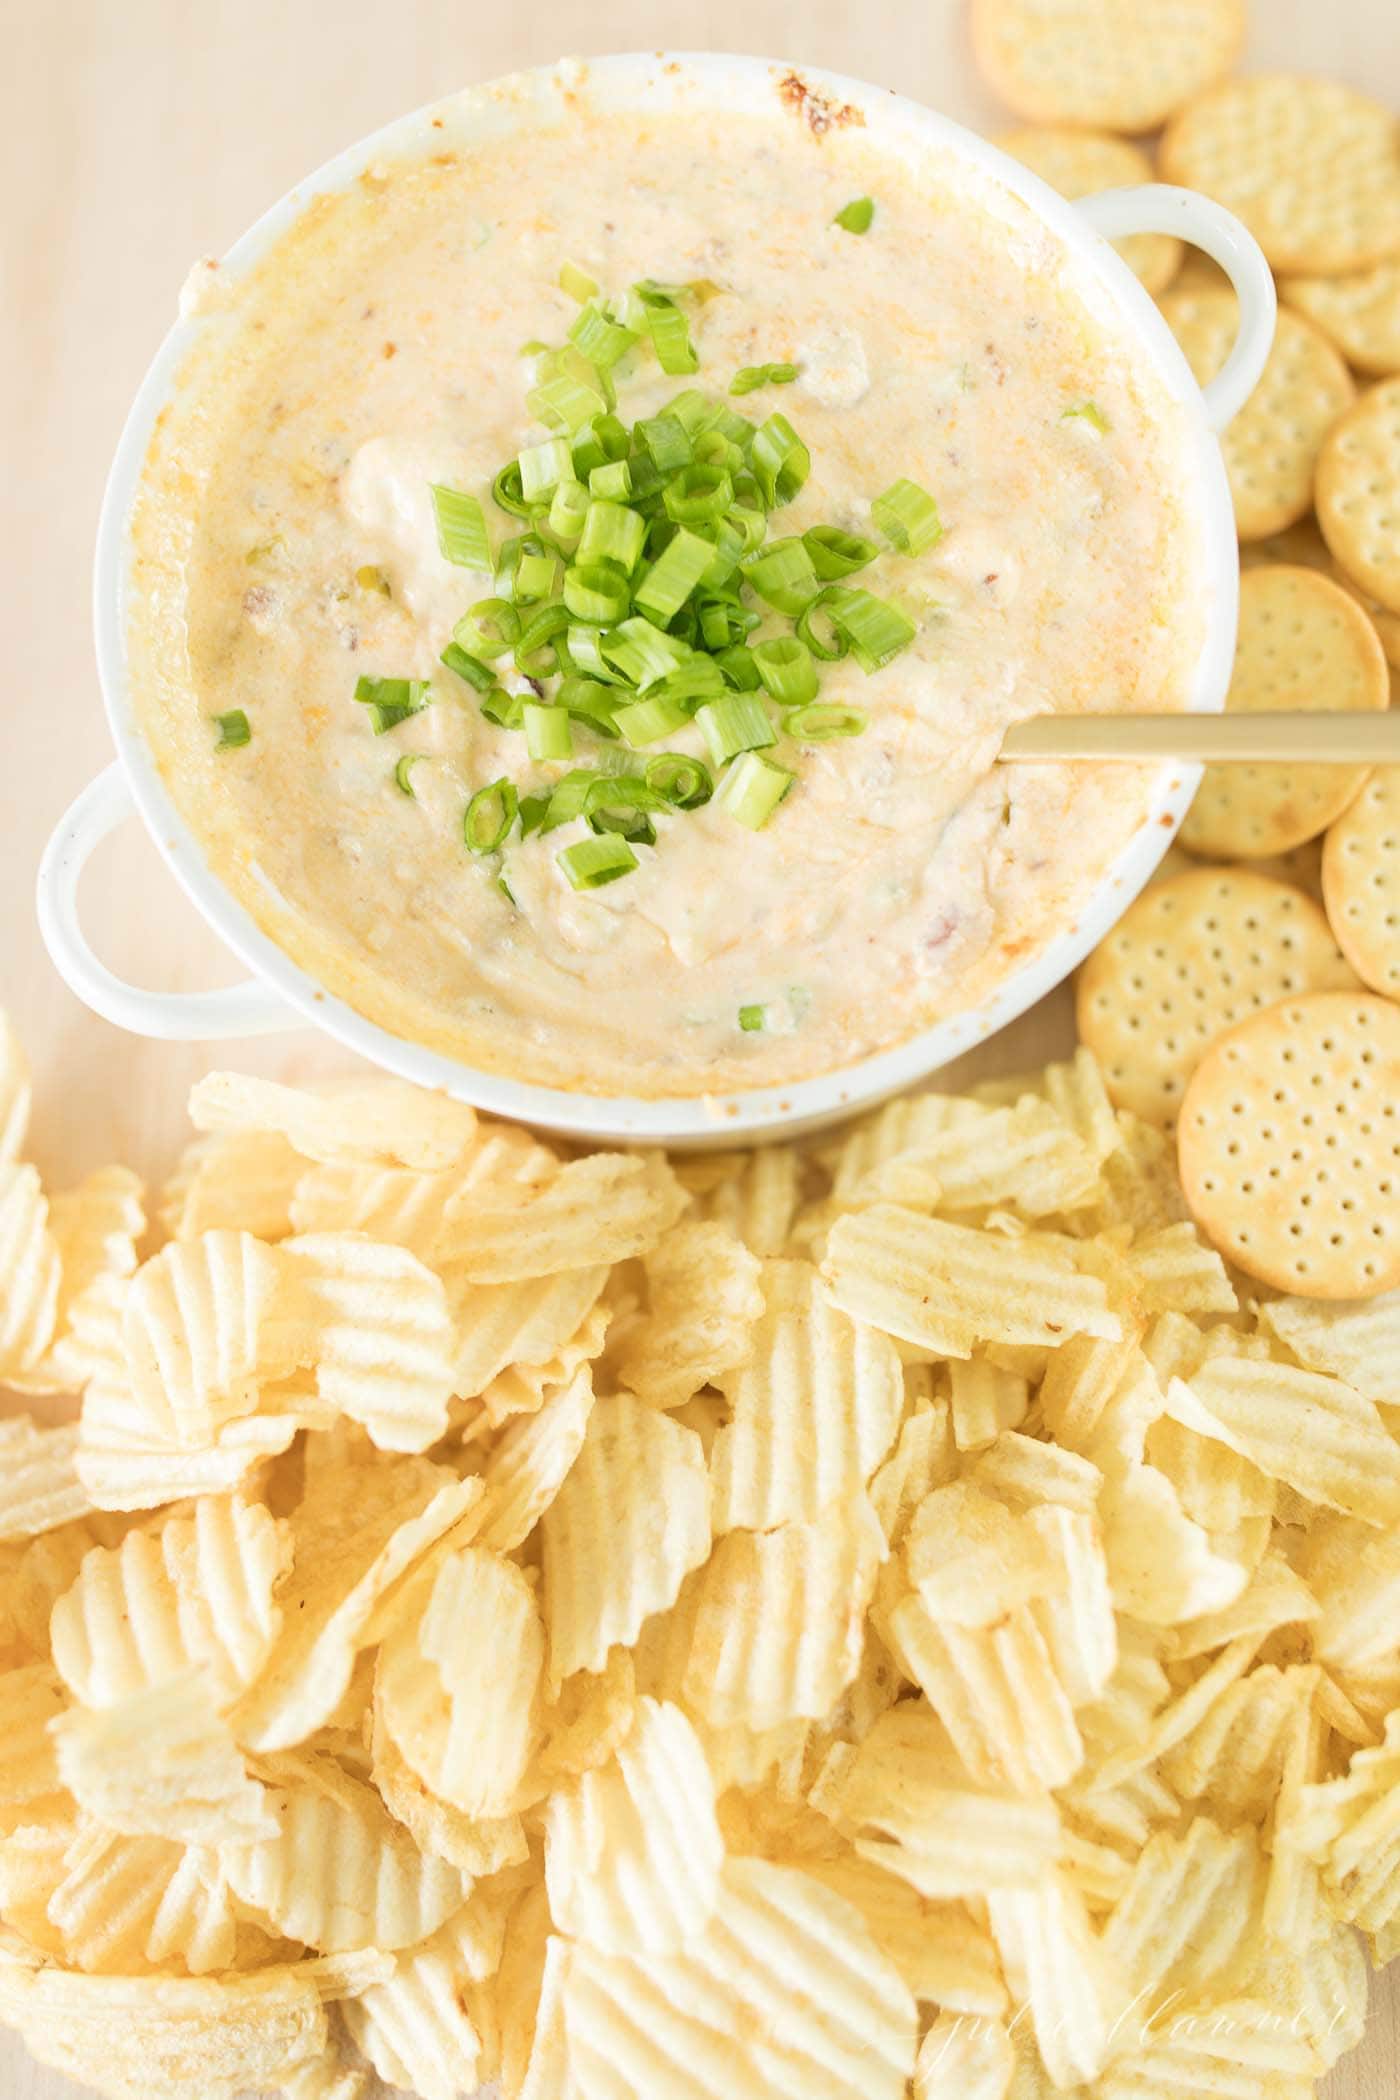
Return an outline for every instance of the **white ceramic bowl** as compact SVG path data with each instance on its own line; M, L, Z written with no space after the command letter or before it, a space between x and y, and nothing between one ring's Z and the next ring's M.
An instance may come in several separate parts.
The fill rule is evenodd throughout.
M169 797L136 721L126 670L127 525L153 426L202 324L196 317L174 326L154 359L125 425L107 485L95 558L95 616L98 668L118 761L92 782L61 820L42 859L38 885L39 922L53 961L75 994L112 1023L148 1037L209 1040L314 1024L383 1068L501 1114L578 1137L691 1145L729 1143L818 1127L919 1081L1023 1012L1069 973L1139 892L1163 854L1196 788L1199 768L1164 766L1143 822L1072 925L1002 983L987 1003L933 1025L894 1048L839 1071L786 1086L689 1099L603 1097L550 1089L487 1073L390 1034L330 994L267 937L207 868L200 845ZM600 109L734 108L779 119L779 84L790 102L795 72L811 96L859 108L873 143L912 160L930 145L952 153L984 184L988 176L1029 205L1097 280L1170 395L1184 406L1189 456L1184 463L1204 553L1208 623L1189 703L1198 711L1221 708L1232 664L1237 614L1237 554L1231 502L1216 437L1255 386L1272 339L1276 303L1271 275L1255 242L1231 216L1199 195L1159 185L1112 191L1072 205L996 148L914 102L849 78L746 57L657 53L561 64L458 95L394 122L334 159L269 210L224 258L228 274L253 266L318 193L347 186L370 163L450 141L467 146L524 126L547 125L562 114L564 97L584 93ZM78 875L95 845L134 810L208 923L255 974L247 983L205 994L155 994L126 985L103 965L84 940L77 914ZM1202 392L1155 306L1108 242L1141 231L1174 233L1210 253L1229 275L1240 297L1240 334L1223 372Z

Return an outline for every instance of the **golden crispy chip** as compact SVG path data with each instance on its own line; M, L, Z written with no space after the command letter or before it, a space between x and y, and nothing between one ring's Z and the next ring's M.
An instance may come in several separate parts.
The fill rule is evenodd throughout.
M1067 1782L1084 1762L1084 1749L1070 1700L1034 1609L1025 1603L988 1626L964 1626L936 1619L918 1592L911 1592L897 1604L888 1619L887 1638L899 1664L924 1692L970 1771L994 1771L1019 1791L1031 1793Z
M964 1904L927 1899L908 1881L865 1858L844 1853L836 1858L805 1857L801 1869L852 1905L861 1914L877 1946L892 1963L917 2001L975 2017L994 2018L1006 2009L1007 1999L996 1950L988 1934Z
M1150 1314L1174 1311L1190 1314L1235 1312L1239 1302L1220 1255L1202 1241L1194 1225L1185 1221L1141 1233L1123 1257L1131 1271L1138 1301Z
M1119 1148L1104 1160L1101 1170L1105 1194L1097 1213L1087 1214L1103 1229L1126 1225L1134 1233L1179 1222L1190 1215L1176 1175L1175 1147L1162 1130L1125 1111L1117 1118L1121 1141Z
M142 1182L127 1168L114 1166L95 1171L76 1187L53 1196L49 1203L48 1229L59 1256L61 1277L54 1322L54 1339L45 1354L27 1372L10 1372L11 1382L26 1391L70 1390L82 1382L85 1356L74 1322L81 1324L84 1304L91 1295L100 1299L113 1282L130 1277L137 1268L137 1243L146 1228Z
M287 1273L280 1255L242 1231L215 1231L190 1242L173 1242L139 1269L127 1293L123 1318L123 1341L129 1390L150 1425L150 1435L190 1451L209 1446L224 1425L255 1410L261 1381L282 1376L294 1366L277 1312Z
M437 1798L406 1762L378 1713L372 1723L371 1770L374 1783L391 1815L408 1830L424 1855L454 1866L471 1881L523 1862L528 1856L528 1843L519 1816L513 1814L488 1821L476 1821Z
M1017 1428L1029 1411L1029 1381L984 1359L958 1360L949 1365L950 1417L954 1443L959 1451L979 1451L992 1444L1003 1431Z
M92 1506L78 1478L75 1464L79 1430L76 1424L44 1429L27 1416L0 1419L0 1540L24 1539L55 1530L85 1515Z
M842 1218L830 1235L821 1273L833 1303L849 1314L892 1335L952 1357L969 1357L978 1340L1052 1345L1077 1332L1113 1338L1120 1332L1120 1320L1109 1308L1103 1282L1078 1270L1069 1243L1038 1233L1011 1245L999 1235L923 1217L906 1209L884 1204Z
M1046 2068L1057 2087L1095 2078L1108 2057L1127 1998L1119 1970L1100 1941L1080 1895L1062 1872L1050 1871L1035 1889L993 1891L987 1899L991 1925L1014 2002L1028 2009L1030 2025Z
M1028 1096L1013 1105L976 1108L965 1102L943 1104L948 1110L957 1109L940 1132L896 1153L874 1172L854 1201L883 1199L919 1208L973 1213L1004 1205L1032 1222L1051 1213L1080 1210L1099 1193L1099 1166L1087 1146L1051 1105Z
M1046 1426L1059 1444L1086 1457L1103 1447L1113 1451L1119 1442L1113 1427L1127 1413L1134 1418L1143 1416L1142 1428L1162 1408L1161 1392L1143 1389L1150 1376L1135 1332L1131 1331L1118 1339L1106 1340L1089 1336L1073 1336L1050 1356L1037 1401Z
M398 1955L392 1977L370 1987L345 2007L344 2017L352 2039L386 2083L413 2093L420 2100L456 2100L478 2088L483 2040L469 2013L464 1986L470 1975L464 1916L447 1922L430 1940Z
M615 1358L617 1375L627 1387L660 1408L677 1408L707 1383L717 1383L750 1355L764 1302L759 1261L726 1226L712 1222L682 1222L663 1237L645 1259L649 1309L628 1330Z
M1015 2052L1008 2030L997 2021L969 2020L955 2013L945 2013L928 2028L921 2044L914 2072L913 2100L1006 2100L1016 2068Z
M1357 1749L1344 1776L1301 1787L1295 1812L1281 1833L1289 1844L1319 1865L1336 1915L1373 1935L1377 1960L1384 1963L1400 1951L1400 1832L1396 1828L1394 1807L1400 1782L1400 1712L1390 1715L1381 1746Z
M1278 1298L1260 1306L1259 1319L1307 1369L1340 1378L1380 1405L1400 1408L1400 1293L1398 1289L1358 1303L1302 1298Z
M32 1093L29 1065L18 1037L5 1013L0 1009L0 1168L18 1161L27 1135Z
M1144 40L1141 18L1128 0L976 0L971 16L975 56L993 90L1019 114L1030 120L1127 132L1148 132L1230 70L1244 46L1247 22L1244 0L1178 0L1161 39Z
M1234 1603L1222 1610L1179 1624L1172 1631L1168 1650L1175 1659L1188 1660L1210 1653L1247 1634L1261 1639L1284 1626L1305 1626L1321 1617L1324 1609L1307 1584L1278 1552L1271 1551L1250 1578L1249 1584ZM1324 1638L1320 1629L1314 1632L1315 1643ZM1362 1535L1374 1543L1373 1532Z
M63 1856L61 1874L48 1901L48 1916L62 1937L67 1963L94 1974L135 1974L150 1966L166 1966L199 1976L236 1966L239 1930L228 1889L212 1851L184 1848L162 1837L123 1836L90 1823L76 1834Z
M381 1651L374 1695L386 1727L404 1758L438 1797L475 1820L489 1820L511 1812L540 1732L539 1696L544 1660L544 1633L533 1588L520 1569L481 1547L464 1546L442 1562L422 1617L403 1622Z
M1212 1535L1186 1515L1171 1479L1151 1465L1133 1464L1108 1474L1099 1503L1111 1591L1116 1608L1153 1625L1172 1625L1226 1609L1245 1589L1249 1570L1226 1553L1218 1552Z
M892 1454L874 1475L869 1495L891 1547L899 1546L917 1508L934 1489L950 1482L957 1464L947 1401L936 1401L913 1411L906 1419Z
M5 1834L0 1847L0 1912L8 1932L22 1935L31 1960L45 1954L70 1961L61 1927L50 1917L49 1907L65 1875L67 1857L80 1832L76 1804L62 1802L43 1821L20 1825ZM4 1949L7 1959L12 1950Z
M1104 1479L1096 1464L1073 1452L1016 1431L1006 1431L976 1456L964 1475L974 1485L1010 1505L1031 1508L1046 1502L1087 1515L1093 1512Z
M730 1532L718 1541L699 1584L694 1633L684 1679L686 1700L716 1726L737 1722L759 1731L799 1716L818 1717L828 1712L860 1666L864 1615L887 1544L869 1500L862 1495L829 1510L814 1524L787 1524L769 1533Z
M889 1338L833 1309L823 1294L815 1271L805 1263L785 1261L765 1265L761 1315L746 1362L719 1381L732 1408L732 1421L720 1430L711 1458L716 1533L738 1528L770 1529L780 1523L813 1520L828 1503L852 1497L862 1489L894 1438L904 1407L902 1368Z
M188 1515L169 1518L158 1532L133 1531L116 1548L90 1551L73 1585L55 1603L51 1629L55 1662L78 1703L94 1709L117 1705L193 1667L203 1669L221 1699L230 1700L259 1674L271 1651L283 1618L273 1592L290 1563L291 1535L264 1506L239 1497L205 1496Z
M508 2100L573 2100L574 2090L570 2072L564 2012L564 1996L572 1953L568 1942L552 1934L546 1938L539 1994L534 2013L529 2054L518 2084L504 2083Z
M261 1786L248 1774L227 1722L221 1719L203 1678L192 1673L166 1681L98 1711L74 1708L51 1723L60 1777L85 1812L119 1834L165 1836L185 1845L250 1841L275 1835L276 1826Z
M363 1424L380 1450L421 1451L444 1435L448 1424L448 1402L455 1389L455 1340L443 1282L408 1251L349 1232L297 1236L284 1244L283 1258L295 1265L298 1317L309 1330L300 1343L303 1361L314 1360L316 1391L328 1406Z
M286 1754L267 1761L268 1801L275 1833L262 1841L220 1847L222 1866L237 1896L287 1936L332 1954L369 1947L391 1952L428 1938L461 1906L467 1894L463 1876L455 1867L421 1854L406 1830L390 1817L376 1790L352 1778L331 1760L304 1754Z
M614 1262L647 1252L678 1219L690 1199L661 1155L598 1153L560 1168L550 1181L535 1187L465 1188L447 1209L438 1258L456 1276L475 1283L501 1283L548 1276L601 1261Z
M900 1877L928 1899L984 1894L993 1888L1033 1887L1058 1853L1061 1842L1060 1820L1052 1798L1042 1790L1014 1791L981 1765L972 1772L958 1755L942 1722L924 1703L912 1700L889 1709L852 1753L837 1760L813 1794L813 1802L851 1837L861 1858Z
M48 1226L49 1211L36 1168L26 1164L0 1165L0 1377L29 1371L39 1363L52 1340L61 1284L61 1265L57 1246Z
M449 1291L449 1306L457 1332L454 1391L465 1397L477 1396L510 1367L547 1365L584 1324L608 1281L609 1270L605 1264L564 1271L550 1278L499 1284L465 1284Z
M568 1388L581 1367L592 1365L603 1353L612 1317L612 1308L606 1301L593 1304L580 1326L567 1337L556 1355L539 1364L515 1364L492 1379L480 1396L481 1411L476 1423L485 1423L485 1432L474 1424L462 1434L464 1444L475 1436L492 1431L514 1416L539 1412L549 1394Z
M578 1669L601 1670L614 1644L632 1645L645 1617L674 1603L684 1576L705 1559L710 1543L710 1487L698 1436L627 1393L597 1401L579 1454L541 1520L551 1691Z
M582 1450L595 1402L590 1366L584 1365L566 1388L548 1397L539 1413L508 1424L493 1446L483 1475L486 1491L478 1542L499 1552L512 1552L523 1544L552 1503Z
M217 1072L206 1075L192 1091L188 1110L195 1127L204 1132L253 1131L279 1133L306 1159L330 1163L345 1160L404 1166L429 1171L457 1166L469 1156L478 1135L477 1117L469 1106L394 1079L381 1078L340 1087L329 1093L312 1093L246 1076Z
M234 2100L250 2088L272 2085L303 2063L320 2058L328 2042L327 2022L313 1963L270 1968L257 1973L196 1978L84 1976L52 1968L29 1972L10 1964L0 1965L0 2019L19 2028L32 2053L41 2061L118 2100L180 2100L196 2091L202 2100Z
M1320 1673L1315 1666L1278 1667L1266 1664L1230 1686L1187 1738L1173 1748L1162 1761L1162 1775L1183 1799L1202 1801L1221 1821L1264 1823L1279 1793L1286 1761L1299 1725L1316 1697Z
M800 1191L800 1162L798 1154L786 1146L763 1146L741 1158L738 1171L714 1187L703 1207L707 1217L726 1226L759 1259L778 1257L784 1250L797 1210Z
M726 1863L721 1900L705 1933L674 1955L627 1958L577 1946L564 1984L564 2010L570 2062L581 2100L712 2100L717 2092L748 2100L902 2100L915 2057L915 2003L854 1909L802 1872L749 1858Z
M234 1713L235 1734L251 1749L265 1751L291 1747L329 1719L348 1687L359 1650L383 1634L374 1621L394 1604L433 1550L468 1543L479 1521L484 1490L479 1480L458 1480L421 1460L382 1461L375 1472L373 1499L356 1493L354 1463L331 1464L293 1519L294 1561L290 1575L274 1594L285 1631L258 1677L244 1694Z
M49 1820L65 1812L66 1796L59 1776L56 1748L49 1731L51 1722L64 1712L66 1701L62 1683L47 1661L0 1672L0 1832Z
M1152 1424L1147 1434L1146 1455L1150 1462L1171 1479L1185 1513L1208 1531L1219 1534L1233 1532L1250 1519L1275 1515L1280 1490L1257 1466L1220 1443L1197 1434L1166 1415Z
M404 1248L430 1266L436 1254L447 1203L461 1186L461 1172L450 1169L431 1174L402 1167L345 1160L311 1166L301 1161L289 1211L291 1230L299 1236L351 1231Z
M964 1480L933 1491L916 1512L905 1543L905 1558L910 1581L919 1591L927 1611L938 1620L971 1627L989 1626L1020 1606L1049 1593L1063 1576L1038 1529Z
M1098 1782L1105 1787L1117 1786L1155 1764L1188 1736L1235 1681L1248 1671L1259 1645L1254 1635L1245 1635L1230 1643L1188 1684L1156 1709L1145 1726L1120 1734L1120 1745L1100 1760Z
M1101 1696L1114 1674L1118 1659L1118 1641L1107 1561L1098 1524L1091 1515L1048 1504L1030 1511L1026 1521L1039 1535L1054 1573L1034 1603L1034 1615L1049 1650L1052 1663L1072 1706L1077 1709Z
M1176 1378L1168 1388L1167 1403L1174 1420L1221 1443L1309 1499L1382 1526L1400 1521L1400 1451L1373 1403L1341 1380L1284 1366L1222 1357L1203 1364L1188 1382Z
M1069 1060L1047 1064L1042 1071L983 1082L971 1090L974 1100L993 1105L1010 1106L1028 1095L1046 1101L1085 1146L1101 1170L1124 1143L1099 1065L1090 1050L1081 1044Z
M1242 1976L1257 1939L1259 1906L1262 1900L1264 1863L1256 1832L1246 1829L1226 1832L1206 1816L1197 1816L1180 1832L1162 1832L1151 1838L1136 1862L1129 1884L1105 1926L1103 1948L1120 1970L1136 2014L1146 2017L1180 1994L1188 2000L1202 1991L1222 1995Z
M356 2067L344 2067L337 2052L313 2062L303 2063L279 2080L276 2090L286 2100L373 2100L371 2074Z
M1306 1583L1305 1594L1316 1599L1312 1614L1317 1622L1311 1630L1314 1653L1323 1661L1345 1671L1364 1670L1389 1658L1396 1648L1400 1608L1400 1533L1377 1531L1356 1521L1327 1514L1314 1521L1298 1555L1295 1580Z
M632 1651L619 1647L611 1649L605 1669L599 1673L581 1672L564 1681L555 1700L544 1705L541 1717L542 1742L531 1767L531 1780L544 1792L608 1761L631 1730L637 1713L636 1669Z
M159 1217L171 1239L195 1239L212 1230L244 1229L265 1242L279 1240L291 1230L291 1203L298 1181L307 1170L305 1159L278 1133L247 1130L196 1139L184 1148L162 1192Z
M546 1872L552 1916L562 1931L605 1953L651 1955L673 1953L704 1933L718 1901L724 1846L714 1811L714 1786L699 1739L680 1708L642 1698L634 1725L612 1760L551 1795L546 1814Z

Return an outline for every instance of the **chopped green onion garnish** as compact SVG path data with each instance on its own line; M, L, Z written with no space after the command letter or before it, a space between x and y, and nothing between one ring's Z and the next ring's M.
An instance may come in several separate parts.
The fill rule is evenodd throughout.
M585 519L575 559L584 566L610 560L629 575L641 557L646 537L646 521L638 512L614 502L591 499Z
M674 733L690 721L690 711L679 701L671 697L654 695L617 709L612 718L616 729L632 748L642 748Z
M533 506L548 498L561 481L574 478L573 455L567 439L557 437L523 449L518 458L522 495L525 501Z
M762 828L791 788L795 777L793 773L766 760L757 751L751 750L740 756L726 774L715 796L715 804L722 807L737 821L753 831Z
M601 500L625 502L632 492L632 476L629 463L624 459L603 462L589 471L588 489L590 496Z
M627 457L631 436L616 415L607 413L593 418L576 433L573 440L574 473L585 482L595 466Z
M495 682L494 675L487 665L472 656L455 641L441 651L440 661L480 693L489 691Z
M592 624L613 625L625 618L629 610L630 594L627 579L616 565L609 561L589 564L577 563L566 570L563 586L563 603L576 619Z
M484 718L496 725L511 730L517 730L522 726L524 698L521 694L511 692L501 685L493 685L480 701L480 710Z
M410 777L412 769L427 754L414 752L405 754L399 758L394 768L393 777L396 786L403 795L414 799L415 794Z
M824 591L807 605L796 619L795 631L816 659L823 662L839 661L849 653L850 644L847 638L835 624L825 600L827 595ZM820 631L817 625L818 619L823 623Z
M486 570L491 566L490 550L480 501L470 494L437 484L430 484L440 550L445 559L456 565Z
M873 199L865 196L851 201L836 214L833 223L844 230L856 234L865 234L872 224L875 209Z
M561 267L559 274L559 285L570 296L581 303L595 296L600 288L593 279L571 261L566 261Z
M669 475L690 464L693 458L691 437L685 424L676 413L676 403L668 411L656 417L639 421L634 433L660 474Z
M775 412L764 421L755 434L750 454L754 474L768 509L786 503L797 494L808 478L811 465L810 453L785 416Z
M846 638L859 666L868 674L882 667L912 641L916 631L914 623L898 608L862 589L832 584L822 593L820 601L836 628Z
M600 887L628 874L638 866L636 856L624 838L614 835L596 835L563 849L557 856L558 862L574 889L582 891Z
M550 795L538 794L521 798L519 804L519 817L522 840L544 826L551 800Z
M593 375L591 383L576 367L563 364L564 352L556 352L552 357L553 368L548 376L526 394L526 405L535 419L569 436L594 417L607 411L611 404L601 385L601 375L580 356L577 362Z
M594 771L587 769L575 769L562 777L554 786L547 799L543 818L538 827L544 832L548 832L582 815L589 787L598 776Z
M1098 434L1106 434L1111 426L1109 420L1097 403L1092 400L1087 400L1079 404L1068 407L1061 414L1061 421L1083 420Z
M762 681L751 650L741 644L735 644L717 653L715 660L728 687L741 692L757 691Z
M814 703L796 708L785 717L784 728L789 736L800 742L813 743L862 734L868 725L868 717L862 710L843 705Z
M601 646L605 659L619 671L627 682L642 690L656 683L677 667L687 654L685 643L659 630L645 618L634 616L622 622L604 636Z
M509 780L500 778L477 791L468 803L463 820L463 834L466 845L473 853L487 854L500 849L517 817L519 806L517 790Z
M715 552L714 543L681 526L637 587L634 595L637 607L666 622L678 611L710 567Z
M521 480L518 462L513 460L501 469L494 478L492 486L493 499L497 506L509 514L528 519L532 514L530 505L526 503L521 492Z
M212 717L218 732L215 745L216 751L245 747L251 740L251 729L246 713L240 709L235 709Z
M615 740L619 732L614 719L619 707L619 692L617 688L603 684L593 679L573 674L562 680L555 698L555 705L566 709L570 716L609 740Z
M697 371L699 364L698 356L691 342L687 322L679 308L668 302L647 305L646 320L652 343L662 370L669 374L685 374Z
M383 734L426 706L427 681L405 679L362 677L356 683L354 699L369 708L373 730L376 735Z
M732 692L701 706L695 717L717 766L736 756L771 746L778 740L764 703L755 694Z
M612 320L595 301L583 306L569 332L570 338L584 356L602 372L608 372L640 340L637 332Z
M477 601L453 629L454 640L466 652L488 662L512 650L520 637L521 619L514 605L504 598L497 596Z
M818 688L818 675L811 653L796 635L769 639L754 644L751 653L763 685L778 704L786 708L800 707L814 698Z
M568 711L560 706L525 701L522 711L522 725L524 729L528 754L532 760L539 762L557 761L573 755L572 727Z
M878 557L880 550L875 541L829 526L819 526L808 529L803 535L816 575L823 581L836 581L860 570Z
M799 370L797 364L786 362L770 362L741 368L730 382L729 390L730 396L742 396L766 386L791 383L797 378Z
M778 610L791 615L799 614L817 593L819 586L811 557L802 538L790 537L769 542L744 564L747 581L758 595Z
M941 539L943 530L935 502L924 489L912 481L901 477L871 502L873 521L893 546L906 555L917 555L933 547Z
M558 656L553 644L569 623L569 614L565 605L557 600L542 606L532 614L521 630L513 654L514 667L523 677L547 678L559 668Z
M708 770L699 760L677 752L661 753L647 762L646 782L663 800L674 808L687 810L701 806L710 799L713 791L712 780Z
M553 494L548 514L549 529L562 541L575 541L581 533L589 502L589 491L582 482L572 479L560 481Z
M760 1004L750 1004L740 1007L738 1017L740 1030L744 1032L753 1032L762 1031L766 1025L766 1008Z
M522 553L517 565L515 580L515 599L518 604L532 604L549 597L557 586L559 570L558 558L552 550Z
M655 830L650 813L666 806L662 797L643 780L632 776L600 776L591 783L585 795L584 814L594 832L615 834L649 844L655 844Z
M503 873L502 874L497 877L496 885L498 890L512 906L518 909L517 901Z
M718 520L728 509L733 497L732 477L725 467L713 464L697 463L678 471L665 488L663 498L665 509L670 518L681 523L705 523Z

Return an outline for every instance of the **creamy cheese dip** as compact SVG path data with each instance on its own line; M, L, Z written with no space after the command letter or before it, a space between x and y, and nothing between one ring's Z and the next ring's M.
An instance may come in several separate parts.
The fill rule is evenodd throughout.
M1177 410L1105 300L1028 208L933 150L918 170L880 152L856 126L819 134L779 102L772 118L593 115L582 98L560 127L373 168L347 192L318 199L250 276L225 291L216 268L199 273L207 332L154 439L134 520L130 654L138 711L170 788L220 877L261 925L328 989L392 1031L496 1072L597 1094L690 1095L793 1080L851 1063L975 1002L1065 927L1144 816L1152 775L1120 768L992 767L1005 725L1042 710L1175 709L1185 704L1205 625ZM530 340L561 343L579 308L558 283L567 262L615 292L638 280L711 280L721 291L688 313L700 371L672 379L641 353L618 370L619 413L630 424L693 384L722 395L738 367L778 359L800 367L796 382L735 404L756 419L779 408L811 448L812 474L771 532L831 524L873 537L870 500L905 475L937 499L945 537L918 560L888 552L853 580L910 613L917 638L882 671L824 664L820 698L866 711L864 735L769 753L798 779L765 828L747 831L715 805L664 818L627 879L579 893L564 879L557 852L588 833L582 819L483 859L464 849L462 815L474 790L505 774L527 794L590 759L584 731L569 762L538 766L437 660L457 619L493 585L439 554L429 484L478 493L495 543L522 528L491 505L491 476L545 432L526 411ZM432 680L432 704L382 736L352 696L361 675ZM213 716L243 709L252 739L216 752ZM832 221L859 194L876 200L870 232L853 236ZM691 725L658 747L708 755ZM412 751L411 798L395 784L395 762Z

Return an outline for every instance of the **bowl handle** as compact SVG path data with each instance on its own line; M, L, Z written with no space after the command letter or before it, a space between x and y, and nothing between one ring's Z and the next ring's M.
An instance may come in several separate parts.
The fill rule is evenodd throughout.
M1171 234L1207 252L1227 274L1239 300L1240 322L1236 341L1219 374L1202 388L1208 420L1213 430L1220 432L1241 409L1258 382L1272 346L1277 312L1277 297L1272 273L1260 247L1240 221L1213 201L1194 191L1170 185L1152 184L1108 190L1076 202L1076 207L1098 233L1111 240L1139 233Z
M82 932L77 909L77 892L82 871L95 847L135 810L122 766L115 762L86 786L58 823L44 851L37 879L37 907L40 929L51 959L67 985L88 1007L113 1024L139 1036L171 1040L205 1040L270 1033L302 1025L298 1016L278 995L256 980L201 993L161 993L130 986L110 971L94 954Z

